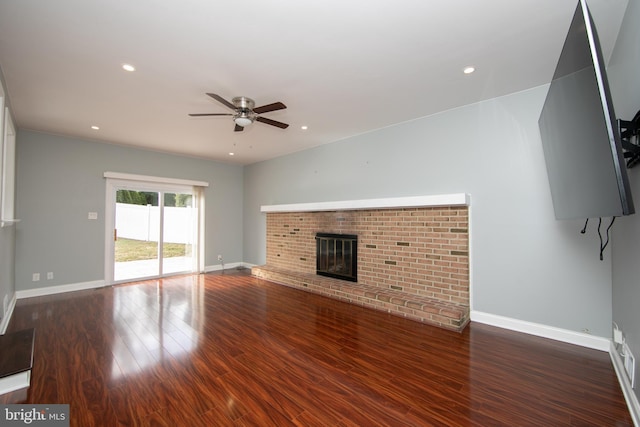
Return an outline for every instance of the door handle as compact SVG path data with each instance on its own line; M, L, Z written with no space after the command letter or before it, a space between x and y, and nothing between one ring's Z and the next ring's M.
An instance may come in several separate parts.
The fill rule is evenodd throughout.
M114 241L117 241L117 229L114 229Z

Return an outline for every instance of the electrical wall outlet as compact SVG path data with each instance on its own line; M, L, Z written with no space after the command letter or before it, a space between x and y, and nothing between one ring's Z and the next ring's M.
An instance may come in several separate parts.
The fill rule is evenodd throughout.
M623 335L621 330L617 328L614 328L613 333L613 337L614 343L618 344L622 344L624 340Z
M47 280L51 280L55 277L54 276L53 272L48 272L47 275Z
M623 347L624 362L625 370L630 380L632 388L635 388L635 358L631 352L627 344L624 342Z
M221 261L223 260L223 256L221 255L222 254L218 255L217 259L219 260L217 261Z
M40 274L38 273L33 273L32 277L32 281L34 281L35 282L40 280Z

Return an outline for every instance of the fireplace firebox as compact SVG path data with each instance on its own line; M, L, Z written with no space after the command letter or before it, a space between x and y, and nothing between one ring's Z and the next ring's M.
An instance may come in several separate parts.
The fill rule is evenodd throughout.
M357 282L357 235L338 234L326 233L316 233L316 274L334 278Z

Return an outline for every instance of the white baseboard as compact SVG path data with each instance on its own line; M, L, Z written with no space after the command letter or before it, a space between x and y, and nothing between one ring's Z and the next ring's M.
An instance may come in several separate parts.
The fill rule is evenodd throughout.
M8 305L7 310L2 320L2 322L0 322L0 335L4 335L7 329L14 310L15 309L16 299L16 293L14 293Z
M224 270L228 270L240 267L246 267L248 264L241 262L236 262L234 263L225 263L224 265ZM205 273L217 271L221 271L223 270L223 266L221 265L215 265L211 266L205 266Z
M21 290L16 292L16 298L19 299L42 296L50 295L68 292L105 287L106 281L104 280L98 280L73 284L55 286L38 288L26 290ZM251 268L252 264L241 262L232 263L224 264L224 269L228 270L240 267ZM205 272L221 271L223 269L221 265L205 266ZM9 318L11 316L5 316L5 318Z
M0 395L8 393L25 388L30 386L31 371L29 370L23 372L6 377L0 379Z
M626 374L623 361L615 347L615 345L612 340L610 343L610 356L627 404L633 421L635 426L640 426L640 405L636 395Z
M471 320L476 322L499 327L506 329L520 332L564 342L581 346L602 351L609 352L610 348L610 340L606 338L540 324L477 311L471 311Z
M56 294L75 291L91 289L103 287L105 286L105 280L98 280L73 284L55 286L38 288L33 289L16 291L16 295L17 299L21 299L26 298Z

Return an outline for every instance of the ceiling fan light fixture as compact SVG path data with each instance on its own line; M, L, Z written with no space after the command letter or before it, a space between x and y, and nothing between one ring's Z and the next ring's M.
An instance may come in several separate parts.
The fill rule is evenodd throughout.
M234 118L234 122L239 126L244 127L250 125L254 121L246 115L243 114L238 116Z
M243 127L247 126L254 122L256 115L249 109L243 109L239 110L234 117L234 121L236 125ZM236 101L236 98L233 100Z

